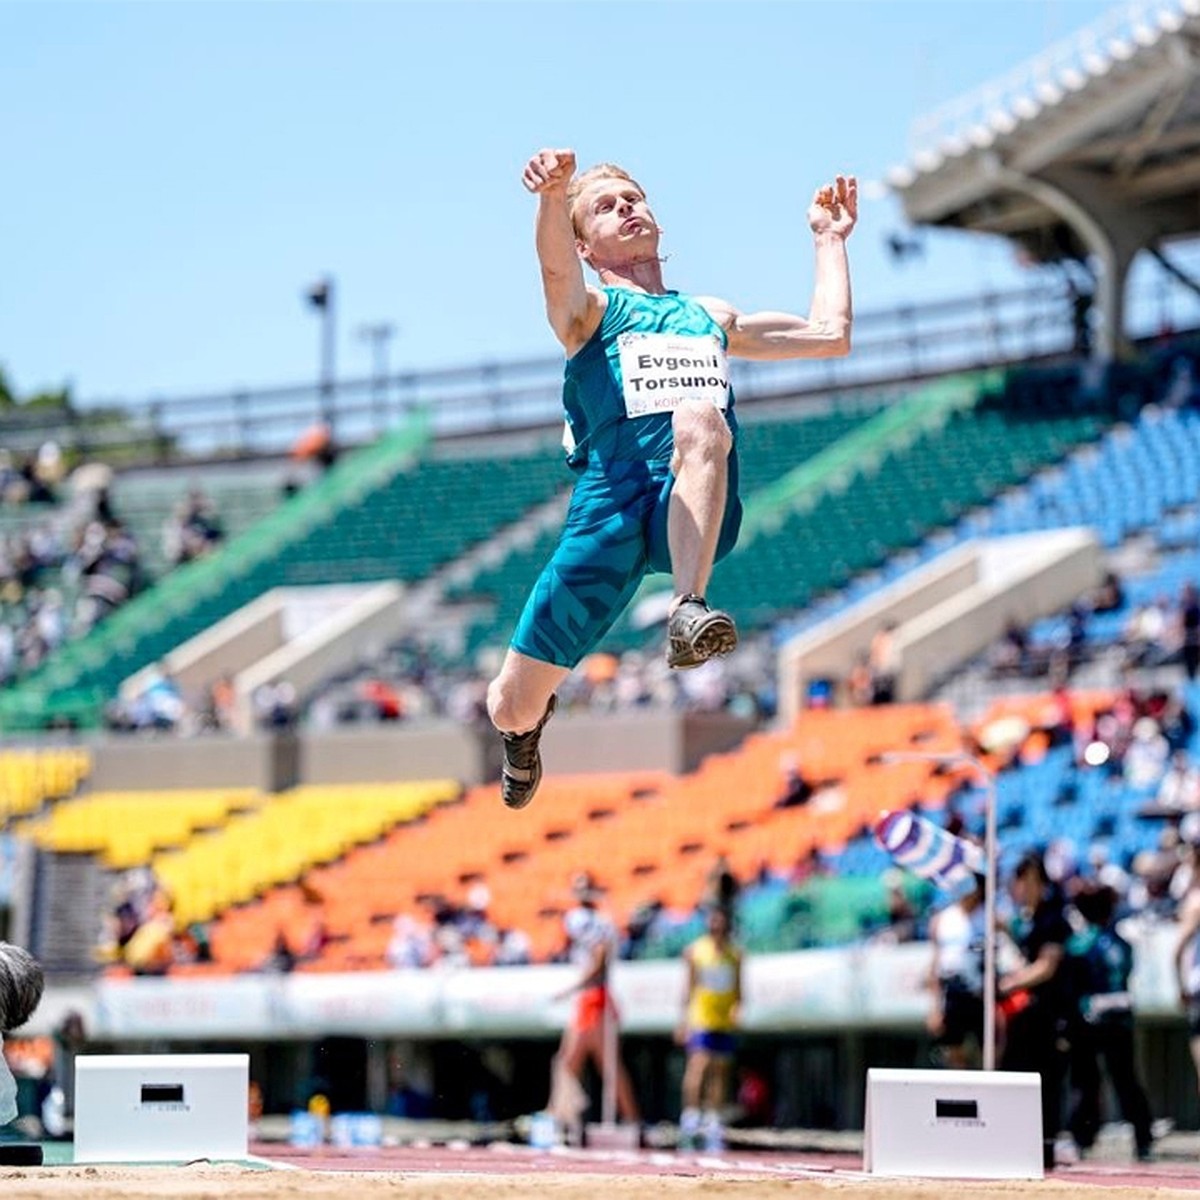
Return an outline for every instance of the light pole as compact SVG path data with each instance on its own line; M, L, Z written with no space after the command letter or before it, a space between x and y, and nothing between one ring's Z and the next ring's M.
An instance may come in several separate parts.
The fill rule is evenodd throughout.
M373 364L372 395L376 432L380 431L386 422L386 405L389 369L388 355L389 343L397 331L395 326L386 322L362 324L357 330L357 337L371 347Z
M965 752L943 752L896 751L884 753L880 760L887 764L916 761L970 768L982 783L985 793L985 929L983 995L984 1019L983 1044L983 1070L995 1070L996 958L995 948L996 938L995 920L997 869L996 794L994 773L978 758Z
M320 416L328 427L331 435L335 432L334 394L336 371L336 323L335 284L332 276L326 275L306 289L305 296L311 308L321 313L319 368Z

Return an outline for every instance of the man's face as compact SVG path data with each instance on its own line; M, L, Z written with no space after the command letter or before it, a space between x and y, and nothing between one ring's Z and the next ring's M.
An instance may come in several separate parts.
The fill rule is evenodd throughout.
M573 213L579 233L577 244L581 257L592 264L617 265L657 256L659 229L644 195L634 182L620 178L609 177L598 179L588 185L577 198Z

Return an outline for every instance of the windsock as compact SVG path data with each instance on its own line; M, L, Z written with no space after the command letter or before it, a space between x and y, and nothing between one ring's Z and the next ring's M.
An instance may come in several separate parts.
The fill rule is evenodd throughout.
M892 857L896 863L941 888L957 889L972 881L973 876L985 874L985 856L980 846L951 834L928 820L906 811L895 811L882 814L874 828L876 840Z

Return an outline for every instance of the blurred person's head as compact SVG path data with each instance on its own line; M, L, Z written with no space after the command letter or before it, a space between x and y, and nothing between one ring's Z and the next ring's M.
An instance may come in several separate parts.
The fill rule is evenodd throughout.
M6 1033L23 1025L35 1011L44 991L45 982L42 968L35 958L25 949L6 942L0 942L0 1033Z
M1049 883L1049 878L1042 855L1036 851L1028 851L1018 862L1014 869L1010 885L1010 890L1014 900L1021 908L1034 909L1044 896Z
M719 942L726 940L731 932L731 918L728 909L721 905L712 905L707 908L705 921L708 934Z

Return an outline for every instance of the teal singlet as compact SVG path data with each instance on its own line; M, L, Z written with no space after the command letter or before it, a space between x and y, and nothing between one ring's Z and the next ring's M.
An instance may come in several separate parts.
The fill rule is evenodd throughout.
M698 303L679 294L651 295L609 287L607 309L595 334L566 365L564 392L569 463L580 472L560 541L529 596L511 643L514 650L541 661L571 668L595 647L630 600L648 571L670 572L668 513L672 487L673 409L687 399L707 400L723 410L730 429L737 435L722 330ZM736 443L729 456L727 500L715 556L719 562L736 544L741 517Z
M596 333L566 364L563 395L567 429L564 438L570 464L578 470L593 462L670 460L673 450L671 412L683 399L706 399L725 411L730 428L736 431L733 396L726 357L727 335L697 301L674 292L656 296L622 288L604 288L609 301Z

